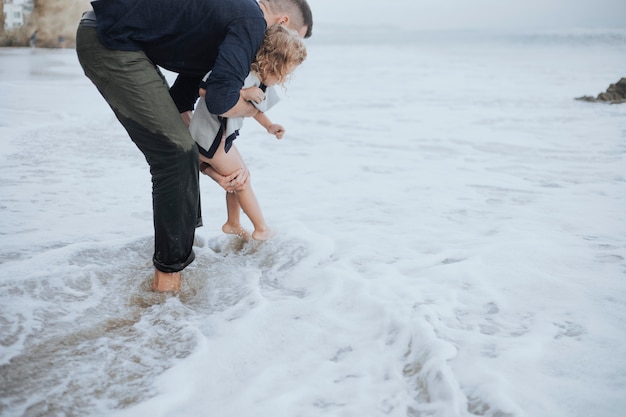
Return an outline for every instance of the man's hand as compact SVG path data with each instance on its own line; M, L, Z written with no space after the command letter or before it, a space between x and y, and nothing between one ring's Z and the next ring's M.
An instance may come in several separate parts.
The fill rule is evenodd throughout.
M254 86L240 90L240 95L245 101L249 101L254 102L258 104L262 102L265 97L265 93L258 87Z
M277 139L282 139L283 136L285 132L285 128L282 125L278 124L271 124L267 129L267 131L271 134L275 135Z
M241 191L247 184L249 180L250 174L248 168L242 168L234 173L226 177L225 181L227 181L228 186L223 188L227 188L233 191Z
M241 191L249 181L250 174L247 168L242 168L227 176L223 176L218 173L206 162L201 162L200 169L202 173L210 177L228 192Z
M182 113L181 112L181 116L183 121L186 125L188 128L189 126L191 121L192 115L193 114L192 111L187 111Z

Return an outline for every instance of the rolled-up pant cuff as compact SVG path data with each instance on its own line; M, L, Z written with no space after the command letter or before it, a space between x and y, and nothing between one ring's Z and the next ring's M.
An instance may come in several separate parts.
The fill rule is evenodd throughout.
M170 273L179 272L181 271L193 262L195 258L195 252L192 250L189 256L185 262L180 263L172 265L170 264L166 265L160 262L155 258L153 258L153 263L155 268L162 272Z

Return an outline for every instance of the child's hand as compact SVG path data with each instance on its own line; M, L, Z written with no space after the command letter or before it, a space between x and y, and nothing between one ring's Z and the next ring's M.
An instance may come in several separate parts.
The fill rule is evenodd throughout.
M240 92L241 97L246 101L254 102L258 104L262 102L265 97L264 92L258 87L254 86L248 88L242 89Z
M271 134L275 135L277 139L282 139L283 136L285 132L285 128L281 125L277 124L271 124L267 129L267 131Z

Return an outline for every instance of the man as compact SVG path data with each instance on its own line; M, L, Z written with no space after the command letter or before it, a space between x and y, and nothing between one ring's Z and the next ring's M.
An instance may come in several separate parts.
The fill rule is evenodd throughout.
M198 93L198 86L203 76L211 69L212 75L206 86L206 101L209 112L227 117L250 117L256 114L256 108L241 98L239 93L268 26L282 24L308 38L312 30L312 13L306 0L232 0L99 0L92 2L94 12L85 14L77 32L77 54L84 71L96 86L149 164L153 185L153 209L155 238L153 290L162 292L179 290L182 270L194 260L193 244L195 229L199 220L199 161L197 149L187 127ZM248 172L239 172L219 182L236 190L247 182ZM170 89L157 66L180 74Z

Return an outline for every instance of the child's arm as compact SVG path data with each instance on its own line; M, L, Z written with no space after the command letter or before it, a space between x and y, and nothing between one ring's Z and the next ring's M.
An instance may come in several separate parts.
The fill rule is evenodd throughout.
M282 139L285 132L285 128L281 125L272 123L266 114L260 111L253 118L259 123L271 134L275 135L277 139Z
M278 124L273 124L271 121L263 112L259 111L253 118L259 123L271 134L275 135L277 139L281 139L284 135L285 131L284 127ZM261 103L265 97L265 93L261 89L257 87L249 87L241 90L240 94L243 99L247 101L252 101L257 103Z

